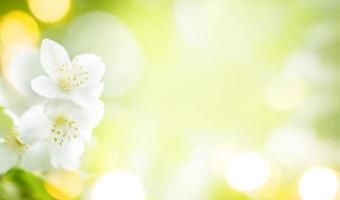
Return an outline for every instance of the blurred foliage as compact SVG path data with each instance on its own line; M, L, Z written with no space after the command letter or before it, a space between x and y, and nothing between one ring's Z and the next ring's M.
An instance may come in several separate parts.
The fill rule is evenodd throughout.
M52 200L52 199L45 190L44 183L41 178L18 169L14 169L3 175L0 176L0 199L7 200L20 200L25 199L30 200L28 199L45 200Z

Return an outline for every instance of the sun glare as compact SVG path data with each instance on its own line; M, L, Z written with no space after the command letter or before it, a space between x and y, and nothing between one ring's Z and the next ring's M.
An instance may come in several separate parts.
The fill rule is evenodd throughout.
M299 193L303 200L331 200L335 198L338 188L339 182L338 184L338 179L336 174L333 170L323 167L315 167L309 169L305 171L300 180L299 185Z
M226 176L229 183L232 187L240 191L249 192L258 189L265 183L268 178L270 172L270 168L269 164L260 154L252 152L247 152L249 153L244 153L236 157L231 163L227 170L227 174Z
M137 177L130 173L125 171L116 171L107 174L103 176L98 180L93 189L92 194L92 200L113 200L111 199L120 200L144 200L145 196L144 188L142 182Z

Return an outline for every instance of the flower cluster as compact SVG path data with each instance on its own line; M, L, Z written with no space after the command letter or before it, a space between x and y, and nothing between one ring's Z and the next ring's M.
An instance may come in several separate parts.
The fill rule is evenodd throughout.
M75 57L71 60L67 52L62 46L51 40L45 39L42 43L40 51L40 59L41 65L46 74L41 76L35 77L31 82L31 87L34 92L42 97L43 101L29 108L21 117L17 117L13 112L6 110L8 114L13 119L13 126L10 132L4 137L0 139L0 173L4 173L13 167L17 166L25 170L32 171L45 171L52 168L58 168L68 170L72 170L78 168L80 163L80 158L83 152L85 143L91 139L92 130L99 124L104 112L104 106L99 98L103 89L103 84L101 81L105 71L105 66L97 55L89 54L82 54Z

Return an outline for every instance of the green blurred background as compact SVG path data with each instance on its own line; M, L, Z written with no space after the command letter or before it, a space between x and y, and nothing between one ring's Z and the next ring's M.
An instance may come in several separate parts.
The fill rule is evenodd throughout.
M279 200L323 200L340 199L338 176L340 164L340 55L340 2L336 0L278 0L274 1L228 0L20 0L0 0L0 38L1 78L0 103L5 107L24 108L25 94L19 94L11 84L10 64L15 54L24 48L38 48L43 37L53 39L65 46L72 56L85 52L99 54L106 64L105 89L102 98L106 106L106 114L101 124L95 129L93 141L88 144L79 172L52 171L45 174L30 174L19 169L15 169L0 177L0 199L87 199L100 200L105 198L115 200L222 200L270 199ZM143 190L144 196L126 197L122 194L101 192L101 197L92 192L99 178L118 171L129 174L143 184L127 184L126 192L140 194L134 190ZM0 120L0 126L7 123L3 116Z

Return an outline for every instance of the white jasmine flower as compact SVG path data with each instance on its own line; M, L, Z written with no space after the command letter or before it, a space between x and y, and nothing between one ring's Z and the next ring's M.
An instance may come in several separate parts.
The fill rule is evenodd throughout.
M92 129L97 126L101 119L103 114L103 109L96 110L96 113L81 107L69 100L59 99L55 99L48 102L44 108L40 107L36 108L34 112L27 112L27 120L22 120L20 129L18 130L23 132L17 138L25 144L33 144L37 142L42 142L47 144L51 159L51 163L53 167L71 170L79 167L80 157L84 148L84 140L90 140ZM40 127L37 129L31 125L35 121ZM41 114L46 117L42 119Z
M18 119L12 112L10 116L14 117L13 121L14 121L15 126L9 134L8 132L5 138L1 138L0 143L0 155L1 159L0 166L0 173L4 173L13 167L17 165L23 169L29 171L43 171L47 170L50 166L50 156L48 152L48 147L45 143L39 142L33 143L28 145L19 140L20 135L19 130L24 130L28 132L32 133L32 138L36 138L37 135L45 135L44 130L39 128L42 121L36 122L38 121L30 120L30 126L28 126L27 121L31 114L35 113L35 119L44 119L43 115L38 117L39 113L35 112L40 108L38 107L34 107L28 111L19 119Z
M105 71L105 65L101 62L101 58L93 54L82 54L75 57L71 61L66 50L60 45L53 41L47 39L43 39L40 52L40 60L43 68L48 76L40 76L32 80L31 85L33 90L40 95L51 99L56 98L70 99L80 106L87 108L89 107L94 108L102 107L102 104L98 98L103 90L103 84L101 81Z
M103 84L100 80L104 74L105 67L98 56L91 54L82 54L77 56L71 61L65 49L54 41L48 40L43 40L40 52L40 63L47 76L42 75L38 76L41 72L39 70L27 69L24 66L29 63L37 66L33 69L39 68L36 61L37 54L32 55L30 54L19 56L17 61L11 64L11 81L15 89L26 97L32 102L27 105L39 102L45 105L37 105L32 107L19 118L13 113L7 110L6 113L11 119L14 122L7 127L14 127L2 131L9 132L6 137L0 139L0 173L4 173L13 167L17 166L28 171L44 171L52 167L70 170L75 169L79 167L80 159L84 149L84 143L91 138L92 130L99 124L104 112L104 106L99 97L103 89ZM28 80L31 84L32 90L41 96L35 96L27 85ZM31 81L32 77L36 77Z

